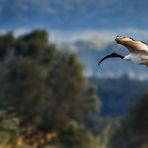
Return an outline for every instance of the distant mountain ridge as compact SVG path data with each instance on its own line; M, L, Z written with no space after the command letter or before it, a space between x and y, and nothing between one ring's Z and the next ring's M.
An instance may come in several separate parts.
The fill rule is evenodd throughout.
M130 79L126 76L124 76L118 79L116 78L107 78L103 79L92 77L89 78L89 83L94 84L97 88L97 95L99 96L102 105L99 114L104 117L120 117L127 114L128 113L130 108L141 98L144 93L148 92L148 80L142 81L138 80L134 80Z

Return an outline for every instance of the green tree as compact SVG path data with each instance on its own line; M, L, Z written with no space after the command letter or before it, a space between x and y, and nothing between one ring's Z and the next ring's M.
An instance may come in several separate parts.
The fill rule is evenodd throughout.
M15 46L15 53L16 55L27 56L31 56L40 58L40 56L42 56L44 51L45 51L46 47L47 49L49 44L48 37L48 33L46 31L42 30L36 30L32 32L21 36L17 39Z
M33 120L37 120L38 116L39 118L42 111L42 109L47 102L50 103L50 89L46 87L45 80L46 72L44 68L35 61L29 58L17 58L14 60L8 65L9 69L9 74L7 80L7 86L5 98L6 98L5 101L8 101L4 104L11 106L13 106L15 109L19 114L19 115L24 117L31 122Z
M122 120L117 128L113 134L111 138L110 145L114 148L118 147L120 146L122 148L139 148L146 147L148 144L148 113L147 115L148 110L147 105L148 107L148 93L146 93L132 108L130 111L128 116Z
M10 113L8 115L7 111L1 110L0 113L0 144L8 144L12 143L11 144L15 143L15 139L19 136L19 118L17 118L14 114Z
M13 48L15 43L15 39L13 33L11 32L9 32L3 35L0 35L0 59L3 60L5 55L7 54L9 50L13 50L11 49Z
M76 55L72 54L66 54L61 53L57 55L55 59L50 62L50 65L46 82L47 82L47 85L51 86L51 92L53 97L53 101L50 105L47 116L51 116L50 117L53 121L49 121L48 125L50 125L50 127L54 126L58 128L62 128L62 125L67 123L69 121L67 120L75 119L81 116L82 116L82 112L84 108L85 102L86 101L84 96L85 84L85 79L82 73L82 67L77 58Z
M98 147L97 138L95 137L85 129L83 125L76 123L78 122L72 121L65 127L64 127L62 131L59 136L59 139L61 143L64 148L96 148Z
M55 131L59 133L63 130L63 125L67 126L72 120L76 121L79 125L81 123L87 127L82 117L87 117L87 120L92 119L94 114L96 113L99 106L98 98L96 96L96 91L95 87L91 87L86 83L86 79L83 74L83 69L81 64L79 60L76 55L71 53L60 50L57 49L55 45L51 44L48 40L48 35L46 31L41 30L37 30L30 33L21 36L14 40L16 44L12 45L14 52L13 58L6 64L3 64L6 73L2 82L4 85L0 92L3 103L4 108L12 107L14 111L20 119L20 126L27 129L31 129L29 133L34 132L40 131L44 132Z

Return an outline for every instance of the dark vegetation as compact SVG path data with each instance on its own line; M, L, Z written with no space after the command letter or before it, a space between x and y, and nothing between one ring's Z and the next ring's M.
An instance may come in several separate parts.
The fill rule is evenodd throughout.
M88 119L99 109L99 101L96 95L96 89L86 84L85 80L86 78L82 75L83 70L81 65L75 54L66 53L56 48L57 47L48 41L48 35L46 31L38 30L31 33L23 35L17 38L14 37L12 33L5 34L0 36L0 60L1 58L0 67L1 71L0 82L1 83L0 96L1 103L0 106L2 113L2 121L6 121L8 116L12 120L17 119L16 129L13 129L7 138L6 143L15 143L19 137L18 141L22 141L23 143L32 145L37 144L41 146L48 144L56 144L64 147L68 147L66 142L63 138L64 133L68 132L73 140L69 142L76 148L75 144L82 147L86 138L89 142L87 145L91 144L94 139L91 128L86 130L84 120ZM80 133L80 140L75 139ZM54 141L49 135L53 136ZM81 135L82 131L84 135ZM12 135L13 139L10 139ZM9 126L7 127L9 131Z
M148 106L148 94L147 92L135 106L130 110L128 116L121 120L116 129L112 134L110 138L110 143L109 141L108 147L113 148L119 148L117 147L124 148L147 148L148 146Z
M15 38L12 32L0 36L0 82L1 86L0 91L0 146L5 147L29 147L29 146L37 148L51 147L58 148L118 148L122 146L124 148L148 148L148 141L148 94L146 94L132 106L133 99L137 99L141 95L138 91L144 92L147 85L137 81L131 81L125 78L120 80L109 80L107 85L104 80L93 78L87 80L83 74L83 69L76 55L63 50L57 49L57 47L49 41L47 32L43 30L37 30L21 36L17 38ZM107 114L103 109L105 109L105 97L109 102L109 98L112 100L117 97L121 99L126 98L131 98L129 107L131 108L126 116L121 118L104 118ZM125 108L118 114L124 114L126 109ZM130 88L131 93L124 93ZM100 116L99 111L102 104L101 116ZM100 100L97 96L101 96L102 102ZM107 109L108 113L112 110ZM109 95L111 91L113 95ZM108 114L112 116L112 113ZM113 114L114 117L115 112Z
M144 80L132 79L128 78L126 75L120 78L107 78L101 79L93 77L89 78L89 82L90 84L94 84L97 88L97 95L99 96L102 103L102 107L100 112L99 112L102 117L118 117L123 116L127 114L130 107L134 105L144 93L148 91L148 80Z

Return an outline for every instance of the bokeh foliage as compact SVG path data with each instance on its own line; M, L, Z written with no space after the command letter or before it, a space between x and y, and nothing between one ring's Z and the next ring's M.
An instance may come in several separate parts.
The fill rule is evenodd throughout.
M9 114L15 114L16 118L18 121L17 128L13 129L17 133L15 139L13 135L13 144L19 136L28 144L29 144L35 135L42 133L42 138L44 142L40 143L41 146L48 144L47 135L51 132L55 132L56 134L55 143L59 143L65 147L70 139L66 139L67 143L60 138L61 134L64 133L63 126L67 127L66 131L73 120L76 124L75 129L77 131L74 135L70 135L72 139L76 137L79 137L81 132L86 131L87 135L84 135L84 137L79 144L79 147L87 147L80 143L85 143L86 138L90 139L90 143L93 143L91 129L88 132L85 124L81 117L90 117L90 114L98 111L99 107L99 99L97 98L95 88L94 90L86 83L86 79L83 74L83 68L76 55L72 53L57 49L55 45L49 41L48 34L45 30L36 30L34 31L15 38L12 32L0 36L0 58L1 56L0 67L1 71L0 76L1 91L0 89L1 110ZM9 119L6 115L6 121ZM9 139L6 143L10 143ZM12 135L10 132L10 138Z

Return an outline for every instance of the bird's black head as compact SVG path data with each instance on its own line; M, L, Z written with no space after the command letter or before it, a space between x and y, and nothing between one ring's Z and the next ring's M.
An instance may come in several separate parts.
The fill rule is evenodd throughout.
M117 53L113 52L110 56L111 57L118 57L122 59L125 57Z
M117 53L113 52L114 53L110 54L110 57L117 57L119 55Z

